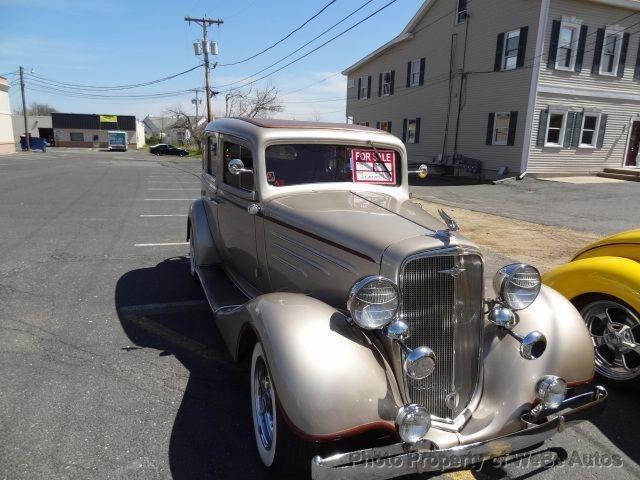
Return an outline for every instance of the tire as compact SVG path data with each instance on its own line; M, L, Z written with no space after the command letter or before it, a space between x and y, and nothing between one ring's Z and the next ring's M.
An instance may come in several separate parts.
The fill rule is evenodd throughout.
M281 475L290 475L309 472L313 452L310 443L298 437L293 433L285 420L274 385L272 384L268 366L261 343L257 342L254 347L251 363L251 406L256 446L260 458L265 467Z
M614 297L601 295L586 298L579 302L577 306L583 318L591 336L594 345L597 375L609 384L621 387L640 387L640 314L622 300Z
M191 276L195 278L197 274L197 265L195 251L194 238L192 229L190 229L189 234L189 260L190 272Z

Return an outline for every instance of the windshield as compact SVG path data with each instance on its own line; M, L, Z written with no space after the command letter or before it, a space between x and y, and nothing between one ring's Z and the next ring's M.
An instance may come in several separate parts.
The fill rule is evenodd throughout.
M317 183L344 182L355 183L369 183L396 186L400 181L400 154L394 150L386 149L376 149L370 146L358 146L315 144L282 144L267 147L265 153L266 172L268 184L275 186L286 186Z

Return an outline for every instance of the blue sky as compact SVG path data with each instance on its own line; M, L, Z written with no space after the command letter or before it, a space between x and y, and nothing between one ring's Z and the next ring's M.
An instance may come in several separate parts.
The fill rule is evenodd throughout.
M216 60L224 64L248 57L281 38L323 7L330 0L185 0L181 1L111 0L104 2L84 0L0 0L0 15L4 20L0 35L0 74L16 71L19 64L39 76L63 82L105 86L145 82L183 71L200 63L202 58L194 56L192 43L201 36L201 29L184 21L185 15L221 18L225 22L220 28L212 27L211 37L219 43L220 53ZM285 110L279 117L344 121L346 81L339 72L397 34L422 4L422 0L398 0L382 12L315 53L261 82L269 82L281 91ZM312 22L275 48L256 58L241 65L215 68L212 73L213 85L220 85L246 78L298 48L363 4L366 0L337 0ZM159 99L90 99L34 90L47 88L33 86L27 89L27 102L47 102L63 112L133 114L142 119L147 113L157 115L176 105L192 109L189 94ZM199 69L183 76L157 85L117 93L155 93L203 87L203 70ZM313 48L386 4L390 0L374 0L355 15L295 55L292 59ZM11 91L12 109L19 107L19 89L16 85ZM224 108L221 94L215 102L215 110L219 112ZM324 79L312 87L299 89Z

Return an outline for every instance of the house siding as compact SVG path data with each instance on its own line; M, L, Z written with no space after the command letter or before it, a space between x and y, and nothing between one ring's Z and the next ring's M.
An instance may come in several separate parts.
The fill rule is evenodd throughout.
M640 80L633 78L640 40L639 35L631 35L628 46L624 76L620 78L591 74L591 68L593 63L597 29L612 25L619 25L625 28L638 24L638 16L631 10L590 2L571 0L552 0L545 38L534 116L527 172L535 174L590 173L600 171L606 167L623 167L631 119L640 114ZM537 138L540 125L540 112L553 106L567 106L571 112L586 109L597 109L608 116L603 146L596 149L572 148L554 148L537 146ZM547 63L551 38L551 28L553 20L562 20L562 16L575 17L588 27L583 66L581 73L564 71L548 68ZM625 31L632 34L638 30L636 26ZM561 88L566 94L556 93ZM606 98L616 96L623 98Z
M540 6L540 0L487 0L480 3L469 2L468 11L470 16L467 23L455 25L456 0L437 0L413 30L413 38L400 42L348 74L354 86L347 89L347 115L352 116L354 122L369 122L374 127L378 121L392 121L392 134L402 137L403 118L421 118L420 144L407 144L409 160L416 162L427 160L442 153L452 155L455 151L456 124L465 38L468 27L467 51L465 69L467 73L463 90L457 153L483 161L484 176L495 177L498 167L507 166L511 172L519 172L524 142L525 119L529 101L531 78L531 68L524 68L501 72L493 72L498 34L527 26L528 32L525 59L534 57ZM513 112L519 112L514 146L485 145L488 119L491 112ZM426 57L424 86L406 88L407 61ZM395 70L395 94L388 97L377 97L379 73L387 70ZM364 75L372 75L372 94L370 99L357 100L357 79ZM457 34L457 48L454 62L456 74L451 84L451 103L449 116L449 75L451 34ZM449 134L444 148L447 125Z

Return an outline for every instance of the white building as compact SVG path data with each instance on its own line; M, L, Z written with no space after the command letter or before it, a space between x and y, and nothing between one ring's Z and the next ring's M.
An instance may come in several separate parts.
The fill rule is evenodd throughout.
M7 153L13 153L15 150L15 144L9 96L9 83L6 78L0 76L0 154Z

